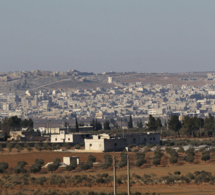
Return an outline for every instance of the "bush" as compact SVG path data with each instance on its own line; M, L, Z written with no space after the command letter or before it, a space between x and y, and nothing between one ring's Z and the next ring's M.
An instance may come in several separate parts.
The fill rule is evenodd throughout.
M8 168L9 167L8 163L2 162L0 162L0 173L5 173L5 172Z
M0 151L3 152L4 150L4 149L0 143Z
M41 151L42 150L42 146L39 144L35 144L34 148L35 147L38 151Z
M13 147L13 144L9 143L8 142L6 146L9 150L9 152L11 152Z
M81 169L83 170L87 170L93 167L93 163L89 161L87 162L86 162L81 165Z
M193 148L189 148L185 153L189 156L195 156L195 149Z
M28 171L24 168L25 166L26 164L27 166L27 162L23 161L19 161L17 164L17 165L14 169L14 173L18 174L21 173L25 173Z
M36 173L40 171L41 170L41 166L37 164L33 164L30 168L30 172L32 173Z
M178 162L178 157L175 155L171 155L170 159L169 159L171 164L174 164Z
M111 155L107 154L105 154L104 157L105 161L103 165L102 164L102 168L106 169L112 165L112 159Z
M185 152L183 147L181 146L179 146L179 148L178 152L183 153Z
M36 159L35 162L35 164L37 164L41 166L44 165L44 160L42 159Z
M57 170L59 166L55 165L57 164L51 163L53 164L49 164L47 168L47 169L49 172L53 172Z
M181 175L181 172L179 171L175 171L174 174L177 175Z
M161 160L161 158L160 157L156 157L156 155L153 159L153 165L157 166L158 165L160 164Z
M185 157L185 161L189 162L193 162L194 160L194 156L189 155Z
M204 151L206 152L202 152L202 156L201 160L205 161L210 160L210 152L208 151Z
M61 161L60 158L56 158L55 160L54 158L53 164L57 166L59 166Z
M122 152L121 155L121 160L119 164L120 169L121 168L127 165L127 154Z
M88 160L88 161L95 162L96 162L96 157L92 155L89 155Z
M145 158L145 154L143 153L137 153L136 156L137 157L136 166L140 167L141 166L146 162Z
M73 164L66 166L66 170L68 171L72 171L72 170L76 169L77 165Z
M77 143L74 147L74 149L80 149L82 147L78 144Z

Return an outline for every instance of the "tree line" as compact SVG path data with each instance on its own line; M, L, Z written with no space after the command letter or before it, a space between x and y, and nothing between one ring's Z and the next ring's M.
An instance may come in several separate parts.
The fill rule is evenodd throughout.
M34 125L34 123L32 119L31 118L29 119L22 119L16 116L11 116L13 117L7 117L3 118L0 122L0 128L2 131L2 135L6 140L9 137L10 131L19 131L23 128L27 128L28 130L32 130Z
M148 123L146 124L147 130L151 131L155 131L163 129L164 130L168 130L174 132L179 138L181 134L188 136L196 137L209 136L214 136L215 132L215 117L210 114L209 115L209 116L205 118L198 117L184 116L182 120L179 120L179 116L175 115L172 115L163 126L160 118L155 119L152 115L149 115Z

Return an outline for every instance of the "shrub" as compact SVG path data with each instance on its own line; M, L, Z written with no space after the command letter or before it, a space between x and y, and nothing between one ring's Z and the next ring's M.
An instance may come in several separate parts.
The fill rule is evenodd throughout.
M193 148L189 148L185 153L190 156L195 156L195 149Z
M5 173L5 172L8 168L9 167L8 163L2 162L0 162L0 173Z
M82 147L78 144L77 143L74 147L74 149L80 149Z
M171 164L174 164L178 162L178 157L175 155L171 155L170 159L169 159Z
M42 159L36 159L35 162L35 164L37 164L41 166L44 165L44 160Z
M4 150L4 149L0 143L0 151L3 152Z
M189 162L193 162L194 160L194 156L189 155L185 157L185 161Z
M145 158L145 154L143 153L137 153L136 156L137 157L136 166L140 167L142 165L146 162Z
M81 169L83 170L87 170L91 168L92 168L93 164L92 162L88 161L86 162L81 165Z
M104 157L105 161L103 165L102 164L102 168L106 169L112 165L112 159L111 155L107 154L105 154Z
M179 148L178 152L183 153L185 152L183 147L181 146L179 146Z
M119 164L120 169L121 168L127 165L127 154L122 152L121 155L121 160Z
M88 161L95 162L96 162L96 157L92 155L89 155L88 160Z
M39 172L41 170L41 166L37 164L33 164L30 168L30 172L33 173Z
M11 152L13 147L13 144L9 143L8 142L6 146L9 150L9 152Z
M42 150L42 146L39 144L35 144L34 148L35 147L38 151L41 151Z
M47 168L47 169L49 172L53 172L57 170L59 166L55 165L57 164L51 163L53 164L49 164Z
M181 175L181 172L179 171L175 171L174 174L177 175Z
M67 172L68 171L72 171L72 170L76 169L77 165L72 164L67 166L66 167Z
M210 160L210 152L208 151L204 151L206 152L202 152L202 156L201 160L205 161Z
M59 166L61 161L60 158L56 158L55 160L54 158L53 164Z
M158 165L160 164L161 160L161 158L160 157L156 157L156 155L153 159L153 165L157 166Z

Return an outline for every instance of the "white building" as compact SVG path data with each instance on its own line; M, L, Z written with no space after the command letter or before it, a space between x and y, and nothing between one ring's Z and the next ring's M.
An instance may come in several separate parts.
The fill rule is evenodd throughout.
M72 161L75 161L78 166L80 164L80 160L79 157L75 156L71 156L73 157L63 157L63 163L67 165L71 165Z
M88 151L102 152L111 151L121 151L125 149L125 147L131 144L140 145L146 145L150 144L155 145L159 145L160 143L160 134L158 133L154 133L148 132L150 133L132 133L126 134L125 133L124 138L122 134L119 134L115 136L112 136L108 134L93 135L93 138L91 139L86 139L84 140L85 144L85 150Z
M109 151L119 151L125 149L125 148L127 145L126 139L124 138L119 138L111 137L110 135L106 134L102 134L100 135L93 135L93 138L91 139L85 139L85 150L90 151L104 152Z
M92 134L86 133L72 133L68 134L63 130L61 130L59 134L55 134L51 135L51 143L72 143L77 144L84 143L84 139L86 138L87 139L92 138Z

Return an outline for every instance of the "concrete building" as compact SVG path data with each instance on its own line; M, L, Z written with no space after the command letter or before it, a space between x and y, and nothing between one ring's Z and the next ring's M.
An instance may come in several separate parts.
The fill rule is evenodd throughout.
M121 151L125 149L125 147L131 144L140 145L147 145L149 144L156 145L160 144L160 134L158 133L128 133L130 134L125 134L124 136L121 134L115 135L117 136L112 136L108 134L93 135L93 138L91 139L85 139L85 150L88 151L106 152L109 151Z
M160 143L160 133L148 132L146 133L132 133L124 134L124 138L126 138L127 144L128 145L132 144L139 145L148 145L150 144L156 146L154 145L159 145ZM122 134L118 134L118 135L115 136L117 137L123 137L123 135Z
M90 151L104 152L109 151L120 151L124 149L127 145L127 143L125 138L119 138L109 136L111 135L106 134L103 134L99 135L93 135L93 138L91 139L85 139L85 150Z
M51 143L70 143L77 144L84 143L84 139L87 139L92 138L92 134L86 133L66 133L66 132L62 130L61 129L59 134L55 134L51 135Z
M75 156L71 156L73 157L63 157L63 163L67 165L71 165L71 164L74 160L78 166L80 164L80 160L79 157Z

